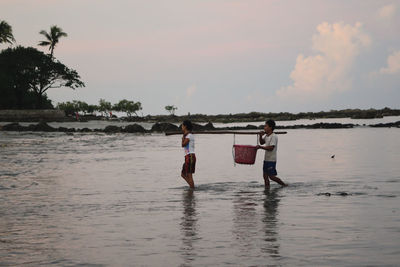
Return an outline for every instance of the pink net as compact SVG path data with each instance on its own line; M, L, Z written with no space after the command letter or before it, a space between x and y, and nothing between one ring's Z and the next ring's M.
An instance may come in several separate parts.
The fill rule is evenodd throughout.
M256 157L257 148L256 146L246 145L234 145L234 157L235 163L242 164L254 164Z

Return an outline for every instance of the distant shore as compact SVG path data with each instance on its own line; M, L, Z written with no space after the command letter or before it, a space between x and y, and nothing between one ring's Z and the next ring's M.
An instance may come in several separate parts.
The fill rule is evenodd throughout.
M368 109L364 110L358 109L333 110L329 111L313 112L302 112L294 114L286 112L274 113L265 113L257 112L230 114L208 115L204 114L170 115L153 115L125 117L89 115L85 114L79 114L79 121L83 122L93 120L114 120L132 122L158 122L179 123L187 119L197 123L205 123L209 122L216 123L234 123L247 122L264 121L268 119L273 119L277 121L293 121L303 119L308 119L312 120L317 119L345 118L360 119L371 119L382 118L386 116L400 116L400 109L382 108L384 109ZM77 116L66 116L64 112L60 110L55 109L53 110L0 110L0 121L11 122L36 122L40 121L51 122L58 122L77 121Z

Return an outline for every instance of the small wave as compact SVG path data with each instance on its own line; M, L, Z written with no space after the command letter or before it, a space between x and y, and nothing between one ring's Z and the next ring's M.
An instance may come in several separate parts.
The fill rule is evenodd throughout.
M265 186L264 185L252 182L248 183L249 182L216 182L218 183L200 184L196 185L195 191L216 192L239 192L245 194L250 194L255 192L250 190L253 188L262 188ZM180 186L182 187L170 188L175 190L178 189L187 189L187 186Z
M396 183L400 182L400 179L389 179L391 180L387 180L384 182L389 183Z
M387 198L395 198L398 196L391 194L378 194L380 195L376 195L376 197Z
M32 182L31 184L22 188L23 190L28 189L33 186L35 186L40 185L36 182Z
M355 192L351 194L354 195L359 196L368 195L368 193L364 192Z
M13 184L8 187L0 185L0 190L9 190L17 188L17 186Z
M365 189L378 190L378 187L374 187L365 185L363 188Z
M337 192L332 193L330 192L324 192L318 193L315 195L320 196L364 196L369 194L366 192L353 192L339 191Z
M333 193L327 192L323 192L315 194L318 196L341 196L345 197L345 196L362 195L367 195L366 193L362 192L356 192L354 193L350 192L341 191Z

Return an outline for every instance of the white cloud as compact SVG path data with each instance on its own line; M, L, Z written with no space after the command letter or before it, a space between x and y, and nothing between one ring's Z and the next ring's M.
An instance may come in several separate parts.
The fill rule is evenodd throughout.
M400 50L394 52L390 55L388 56L387 63L387 67L383 68L380 69L380 73L383 74L391 74L400 73Z
M389 5L386 5L379 9L378 12L378 18L382 19L386 19L389 20L395 16L396 12L396 6L393 4Z
M331 24L324 22L317 26L318 33L313 36L312 41L312 49L318 53L316 55L307 57L302 54L298 55L295 67L289 76L293 80L293 84L282 88L276 92L278 96L284 98L295 98L296 100L317 99L325 98L335 92L347 90L351 89L351 72L355 59L362 49L370 44L370 38L367 34L363 32L361 23L357 23L353 26L348 24L340 23Z

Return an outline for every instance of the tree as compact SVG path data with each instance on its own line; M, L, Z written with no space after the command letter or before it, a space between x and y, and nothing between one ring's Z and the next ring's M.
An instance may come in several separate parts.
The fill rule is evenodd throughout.
M56 108L64 111L66 115L73 115L76 111L74 103L68 101L66 102L58 103L56 107Z
M16 41L15 40L12 31L12 27L5 21L0 21L0 43L7 43L11 44Z
M68 87L74 89L85 86L80 77L76 71L67 67L59 61L55 61L48 56L34 48L30 47L27 48L19 46L15 48L9 48L0 52L0 86L9 94L13 92L18 103L21 104L21 100L23 96L33 94L36 98L35 108L41 109L45 107L43 100L47 98L46 93L48 89L55 88Z
M76 107L76 110L79 111L80 111L86 114L88 112L89 106L86 102L74 100L73 102Z
M98 110L98 106L96 105L88 105L87 112L87 113L92 114L96 111Z
M173 105L167 105L169 106L165 106L165 108L170 114L171 115L173 116L175 112L178 108Z
M53 25L55 26L51 26L50 31L49 33L44 30L40 31L40 35L41 33L46 39L45 41L41 41L38 45L43 46L49 46L50 53L50 57L53 58L53 52L56 45L61 37L67 37L67 33L63 32L63 31L60 27Z
M137 117L137 111L142 110L142 107L140 102L129 101L125 99L124 99L115 104L114 106L114 110L119 111L126 112L130 118L133 112Z
M110 111L112 110L112 106L111 103L106 101L107 100L101 99L100 98L99 103L98 109L103 115L103 111L105 113Z
M56 108L62 110L68 115L74 115L75 112L82 112L86 114L87 113L92 113L98 108L94 105L89 105L85 102L83 101L73 100L73 102L68 102L70 101L59 103L58 103Z

